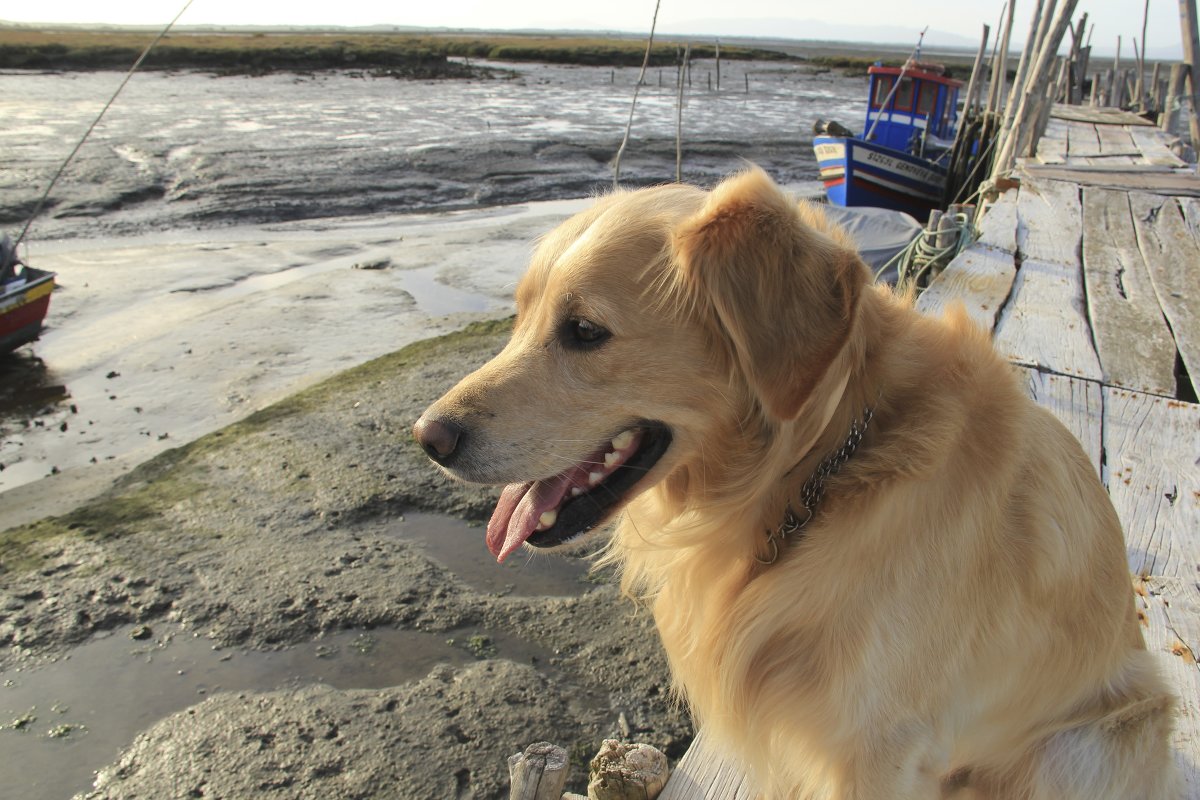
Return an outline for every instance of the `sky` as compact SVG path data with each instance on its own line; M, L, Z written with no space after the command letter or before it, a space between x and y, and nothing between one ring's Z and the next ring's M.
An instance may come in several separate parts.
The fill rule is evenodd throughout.
M300 3L277 0L195 0L180 20L180 25L387 25L490 29L560 29L647 32L654 10L654 0L605 0L593 3L573 3L560 0L344 0L328 3ZM799 3L794 0L742 0L734 5L725 0L662 0L657 28L664 33L705 33L720 31L730 35L785 36L789 38L822 38L832 25L893 26L919 30L924 27L955 34L977 45L984 22L997 31L1005 0L956 0L919 3L928 14L912 10L918 4L888 0L853 0L841 3ZM182 8L185 0L123 0L101 3L91 0L9 1L0 7L0 20L15 22L57 22L165 25ZM1132 55L1131 37L1141 40L1141 23L1147 0L1079 0L1075 18L1088 11L1094 52L1115 49L1117 35L1122 35L1122 58ZM1177 0L1149 0L1149 21L1146 37L1152 50L1178 50L1181 40ZM1013 49L1024 42L1036 0L1016 0Z

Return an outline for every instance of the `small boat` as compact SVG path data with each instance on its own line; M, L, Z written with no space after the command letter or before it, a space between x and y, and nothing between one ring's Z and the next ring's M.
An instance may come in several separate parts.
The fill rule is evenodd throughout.
M55 285L55 273L27 266L17 258L15 246L6 235L0 242L0 354L8 353L23 345L38 339L49 307L50 297Z
M904 211L923 221L931 210L941 204L948 170L942 163L953 145L957 121L957 102L962 83L944 75L942 66L910 60L902 67L888 67L877 64L869 68L868 108L861 137L837 123L818 121L815 128L814 149L829 202L844 206L873 206Z

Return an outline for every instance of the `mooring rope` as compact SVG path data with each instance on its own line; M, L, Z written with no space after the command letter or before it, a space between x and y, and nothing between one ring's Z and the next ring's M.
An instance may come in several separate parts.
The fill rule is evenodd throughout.
M183 7L158 35L145 48L127 72L125 77L67 157L62 163L39 199L14 244L14 250L22 242L33 222L39 214L57 182L93 131L152 49L170 30L194 0L187 0Z
M943 268L975 240L972 218L964 213L948 215L954 222L954 226L932 230L923 228L910 243L879 269L876 275L876 280L893 265L897 268L896 290L905 290L911 286L919 291L922 287L920 283L932 270ZM953 237L953 243L940 247L936 242L942 236Z

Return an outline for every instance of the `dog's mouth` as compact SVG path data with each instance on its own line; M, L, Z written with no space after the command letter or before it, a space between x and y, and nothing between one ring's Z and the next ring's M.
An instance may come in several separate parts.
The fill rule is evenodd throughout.
M608 518L663 455L671 443L671 431L662 423L644 422L623 431L604 443L586 459L557 475L538 481L509 485L503 490L487 529L487 546L500 563L525 542L536 547L551 547L568 542L593 529Z

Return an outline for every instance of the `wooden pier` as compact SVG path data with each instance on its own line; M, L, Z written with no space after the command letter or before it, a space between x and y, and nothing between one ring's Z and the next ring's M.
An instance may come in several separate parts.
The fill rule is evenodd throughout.
M1186 783L1186 800L1200 800L1200 515L1200 261L1200 183L1195 166L1187 166L1168 149L1166 136L1134 115L1110 109L1055 106L1035 158L1018 160L1014 175L1020 185L1008 190L982 215L979 239L949 264L917 301L919 310L937 315L951 302L963 302L976 322L991 331L997 348L1023 373L1031 397L1057 415L1079 438L1107 488L1125 529L1128 561L1147 644L1180 696L1174 747ZM754 800L758 791L700 735L679 765L659 800Z

